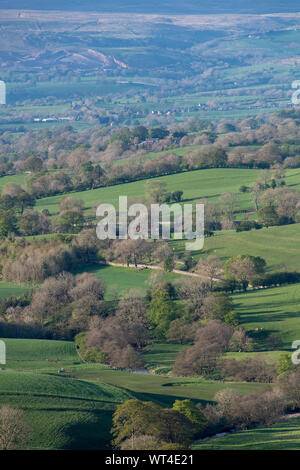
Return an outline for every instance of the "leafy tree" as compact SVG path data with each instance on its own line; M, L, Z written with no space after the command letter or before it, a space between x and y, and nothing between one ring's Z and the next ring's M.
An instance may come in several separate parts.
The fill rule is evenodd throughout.
M173 409L174 409L186 416L195 426L197 430L197 435L202 434L205 429L207 425L207 420L203 414L191 400L186 399L184 400L176 400L173 405Z
M239 189L240 192L244 193L248 192L249 189L250 188L245 185L241 185Z
M49 217L37 211L27 209L21 217L19 223L19 227L21 232L25 235L34 235L46 233L49 233L51 224Z
M143 441L143 436L147 447L156 446L153 448L162 448L166 449L181 448L182 445L186 447L190 444L195 432L195 426L186 416L175 409L165 409L152 402L142 402L138 400L132 399L120 405L118 405L113 417L113 427L111 432L114 437L113 444L124 449L138 449L137 445ZM146 435L149 438L145 439Z
M6 210L0 212L0 237L3 238L8 236L13 233L17 233L18 231L17 218L13 210Z
M230 311L224 315L223 320L225 323L229 325L236 326L239 324L240 320L240 315L235 311Z
M158 427L159 431L158 436L161 440L170 443L184 444L187 448L190 445L194 435L195 435L195 427L191 421L182 413L174 409L168 409L160 408L158 411L159 415L158 422Z
M165 202L166 197L168 193L167 192L166 187L167 187L166 183L161 181L155 180L154 181L148 180L146 183L146 195L148 199L152 202L159 203Z
M141 435L157 434L157 423L154 422L154 411L158 406L151 402L143 402L135 399L131 399L117 406L117 408L113 416L113 426L111 432L114 437L113 442L114 446L119 446L125 439L131 439L132 444L132 448L134 448L136 438Z
M62 198L60 202L60 211L64 211L75 210L82 211L84 206L84 202L81 199L75 198L71 196L66 196Z
M159 139L159 140L163 139L169 135L169 131L168 130L161 127L157 127L159 128L154 128L150 129L150 137L154 139Z
M43 166L43 162L40 158L33 155L32 155L25 160L23 164L23 169L26 171L33 171L31 172L39 171L41 170Z
M21 216L26 208L30 208L34 206L35 204L35 197L28 193L24 191L16 196L15 201L15 206L20 209Z
M174 130L173 134L172 134L175 139L181 139L187 135L186 131L179 129L175 131Z
M279 224L279 217L274 207L270 206L267 206L260 208L257 212L258 219L262 221L263 224L267 227L277 225Z
M194 324L189 322L185 317L181 317L172 321L168 330L166 336L167 341L173 342L177 342L181 344L192 341L195 333L194 328Z
M265 268L266 264L265 260L261 258L248 255L239 255L226 261L225 266L225 271L228 277L234 279L241 284L245 292L247 288L249 283L258 275L264 273Z
M174 270L175 266L174 257L172 256L168 256L164 261L164 271L168 272L172 272Z
M285 354L281 354L278 358L276 364L277 375L281 375L284 374L289 373L295 370L295 365L292 363L291 356L290 354L284 353Z
M224 321L225 316L232 312L233 308L233 302L229 295L223 292L215 292L204 299L203 306L203 313L206 318L220 320Z
M171 195L171 199L176 202L180 202L182 200L183 192L183 191L178 190L174 192Z
M215 168L222 168L227 166L228 158L227 154L225 150L221 148L217 148L205 153L203 156L203 162L205 162L207 167L208 166Z
M62 213L61 213L56 223L58 227L62 232L67 233L79 233L82 229L84 221L84 217L82 213L76 210L69 210Z
M154 334L159 338L164 338L169 328L172 321L176 319L179 315L179 310L175 303L172 300L168 292L164 289L158 288L151 293L151 300L149 304L148 311L148 316L151 323L154 329Z
M147 139L148 135L148 130L146 127L142 126L136 126L138 127L134 127L131 132L132 136L132 137L137 139L139 143L144 141Z

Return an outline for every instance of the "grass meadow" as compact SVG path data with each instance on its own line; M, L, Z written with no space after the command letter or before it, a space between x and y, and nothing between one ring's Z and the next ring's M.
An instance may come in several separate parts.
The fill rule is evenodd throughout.
M261 427L254 429L230 433L222 437L204 440L192 446L192 449L197 450L300 450L300 418L286 420L268 427Z
M117 405L130 398L136 398L144 400L151 400L163 406L171 406L176 399L190 398L196 402L211 401L218 390L228 387L233 388L241 393L249 393L265 385L240 383L229 384L193 378L179 378L114 370L104 365L82 363L72 342L45 340L4 339L7 349L7 364L0 369L0 406L6 405L24 409L27 419L33 430L33 436L28 445L32 449L106 449L110 447L110 430L112 423L112 415ZM64 372L58 373L58 369L64 368Z
M265 259L270 271L280 271L286 269L292 271L298 271L300 264L300 252L299 248L300 242L300 224L291 224L293 225L278 226L242 232L237 232L233 230L216 231L213 237L205 238L204 246L201 252L192 252L193 257L196 259L210 255L214 255L221 259L222 262L238 254L249 254L255 256L259 256ZM180 240L170 242L172 246L180 257L185 253L185 242Z

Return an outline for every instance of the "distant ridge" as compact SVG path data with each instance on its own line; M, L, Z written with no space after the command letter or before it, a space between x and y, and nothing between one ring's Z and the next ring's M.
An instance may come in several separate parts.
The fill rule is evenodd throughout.
M57 10L80 11L93 11L117 13L145 13L168 14L243 14L241 13L250 14L291 13L300 12L300 6L296 0L263 0L259 3L252 0L219 0L151 0L63 0L53 0L49 1L41 0L0 0L0 9L17 9L24 10L28 9L37 10Z

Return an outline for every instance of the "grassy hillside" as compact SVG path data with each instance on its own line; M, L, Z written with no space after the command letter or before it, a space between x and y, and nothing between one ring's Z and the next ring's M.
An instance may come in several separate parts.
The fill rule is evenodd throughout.
M127 399L127 395L112 386L101 384L95 384L71 379L52 376L45 376L34 373L26 373L6 371L0 371L0 405L7 405L24 409L29 423L34 431L33 439L28 446L32 449L92 449L107 448L110 440L109 432L111 425L112 414L117 404Z
M105 449L109 447L111 437L109 433L112 423L112 414L117 404L133 396L143 400L152 400L164 406L172 406L175 399L191 398L197 402L211 400L219 389L228 387L233 388L242 393L249 393L265 385L240 383L229 384L192 378L177 378L147 374L126 372L112 369L103 365L82 363L76 354L74 343L61 341L5 339L7 349L7 365L0 370L0 406L5 405L24 409L28 420L34 431L33 439L29 444L30 449ZM63 367L66 371L59 374L56 372ZM54 363L45 360L59 360ZM172 352L176 353L176 345Z
M250 393L261 387L265 387L265 384L253 383L226 383L214 381L209 381L197 378L175 377L171 377L140 373L134 373L114 370L104 366L88 364L89 365L76 367L73 372L74 377L91 381L99 381L124 388L132 395L142 400L152 400L164 406L171 406L175 399L191 398L197 402L202 401L212 401L216 392L221 389L230 387L242 393Z
M79 364L80 360L78 356L73 342L49 340L27 339L16 339L9 338L4 339L6 346L7 368L17 370L44 370L48 372L54 371L55 373L60 368L67 368L75 364Z
M252 169L235 169L229 168L225 169L212 169L198 170L155 178L166 183L168 191L172 192L179 189L184 192L183 199L184 204L203 198L209 198L210 201L215 202L222 193L230 192L237 194L237 198L236 209L243 210L253 210L253 204L251 201L251 194L247 193L239 193L239 189L241 185L250 186L257 178L260 170ZM118 205L118 199L120 195L126 195L130 198L141 198L145 197L145 184L147 180L139 181L91 190L69 193L74 197L80 198L84 201L86 209L97 206L99 204L104 202ZM57 213L59 209L59 204L64 195L61 195L38 199L36 206L37 210L47 209L52 213ZM288 185L300 189L300 171L296 169L286 171L286 181Z
M21 185L25 185L27 176L24 172L20 174L5 176L1 176L0 179L0 193L2 190L4 185L9 182L16 183Z
M0 298L11 297L17 297L22 295L28 292L32 289L32 287L24 285L15 284L10 282L6 282L0 281Z
M117 291L120 296L126 293L131 289L138 289L141 291L141 295L145 294L149 286L148 282L150 277L154 270L149 269L145 269L141 271L138 271L133 268L119 267L100 265L95 265L93 266L84 267L83 271L93 273L104 281L107 287L106 296L107 300L111 299L113 293ZM180 278L179 274L165 273L166 279L172 282L176 279Z
M157 178L167 184L168 191L174 191L180 188L184 193L184 202L190 202L197 199L208 197L214 202L223 192L232 192L237 193L241 184L249 185L255 181L258 175L258 170L222 169L207 169L181 173L173 175L164 176ZM146 179L140 181L117 185L98 189L72 193L72 196L83 200L86 208L90 208L104 202L111 203L117 205L119 196L126 195L130 198L136 198L145 197L145 187ZM59 203L63 196L53 196L38 200L36 205L37 209L41 210L46 208L52 213L56 213L59 208ZM239 198L241 203L241 208L248 208L250 205L250 198L248 194L240 194Z
M300 237L300 224L294 224L294 225L270 227L259 230L252 230L248 232L237 232L233 230L217 231L213 237L205 239L203 251L199 252L193 252L193 256L197 259L203 256L214 255L220 258L224 262L229 258L239 254L250 254L254 256L260 256L266 260L270 270L281 270L285 268L298 271L300 263L300 253L299 249ZM175 241L171 243L179 255L185 253L185 244L181 241Z
M268 427L261 427L256 429L237 432L228 434L224 436L200 442L192 447L196 450L300 450L300 418L297 418L281 422Z
M166 374L171 372L177 356L181 350L190 346L188 345L183 345L172 343L155 343L144 350L143 357L147 368L154 371L159 374ZM265 351L259 352L253 351L255 352L230 352L226 353L226 357L234 358L238 360L242 360L247 358L259 356L264 359L269 363L275 363L279 355L282 354L282 351Z
M262 338L265 333L275 333L280 334L284 342L284 346L290 349L292 342L300 338L300 284L269 289L257 290L243 294L233 296L234 303L238 312L240 313L242 326L249 330L262 329L261 334Z

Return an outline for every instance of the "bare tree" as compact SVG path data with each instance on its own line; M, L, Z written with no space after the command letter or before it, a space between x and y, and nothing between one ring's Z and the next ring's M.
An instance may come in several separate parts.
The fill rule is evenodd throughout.
M31 438L32 430L25 418L25 414L23 410L19 409L12 408L8 406L3 406L0 410L0 450L11 450L24 448L27 442Z
M197 265L197 271L205 276L209 277L211 288L213 287L214 279L215 281L216 277L220 275L222 271L221 268L222 265L220 259L215 256L211 255L212 256L209 256L205 259L200 259Z

